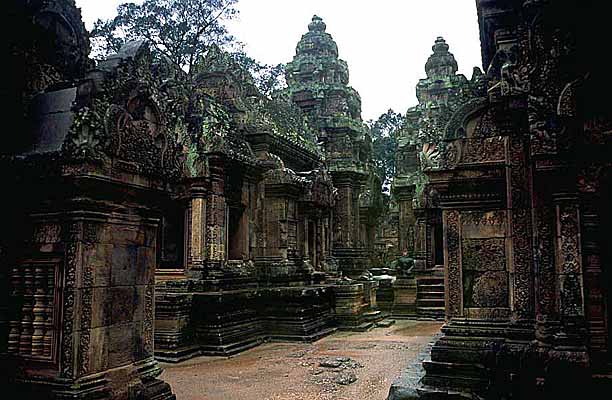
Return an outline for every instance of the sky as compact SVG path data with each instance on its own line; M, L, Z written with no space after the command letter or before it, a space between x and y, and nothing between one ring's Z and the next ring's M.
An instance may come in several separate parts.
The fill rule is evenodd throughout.
M260 62L272 65L291 61L295 53L295 48L314 14L320 16L327 25L327 32L331 34L338 45L340 57L349 63L350 83L360 94L362 99L362 115L364 120L375 119L390 108L397 112L405 113L408 108L417 104L415 89L419 79L426 77L424 67L436 37L444 36L459 65L459 72L470 78L474 66L482 67L475 0L239 0L237 7L241 15L228 23L229 30L239 40L244 43L247 54ZM86 27L90 29L97 18L112 18L116 13L116 6L126 0L76 0L77 6L81 8Z

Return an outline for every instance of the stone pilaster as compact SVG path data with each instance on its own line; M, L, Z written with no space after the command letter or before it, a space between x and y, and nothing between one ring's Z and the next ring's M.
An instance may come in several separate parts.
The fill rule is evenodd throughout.
M414 258L415 252L415 242L414 244L415 226L416 220L413 208L413 200L415 192L415 188L414 184L409 186L398 187L395 189L399 210L399 250L400 254L405 254Z
M197 183L193 182L189 191L189 203L187 225L185 231L187 235L185 239L188 245L187 274L193 276L202 274L206 270L207 252L206 254L207 246L207 192L203 182Z
M206 254L208 266L207 269L209 273L219 270L226 259L227 233L226 229L227 217L224 182L224 161L222 156L214 154L209 156L209 164L211 185L210 192L207 200L206 215L206 231L205 235L206 241Z

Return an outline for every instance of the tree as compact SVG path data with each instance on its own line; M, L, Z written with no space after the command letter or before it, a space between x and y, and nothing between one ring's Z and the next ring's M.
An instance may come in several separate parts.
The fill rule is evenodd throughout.
M383 183L383 186L387 191L391 180L395 173L395 166L396 134L403 128L404 122L404 116L389 109L386 113L382 114L377 120L371 120L367 122L372 140L372 154L374 163Z
M102 59L111 54L118 52L125 42L133 40L144 39L151 43L156 52L167 59L176 67L185 71L189 79L196 63L208 50L212 44L232 53L232 57L247 71L253 76L256 85L264 95L269 96L275 91L284 87L284 63L273 66L259 63L244 52L243 47L226 29L224 22L235 17L238 12L235 6L238 0L145 0L142 4L126 3L118 6L116 17L107 21L97 20L90 35L94 57Z
M233 57L240 66L250 73L253 77L256 85L263 95L270 97L272 93L285 87L286 85L284 78L285 74L285 64L278 64L274 66L260 63L247 55L244 51L240 50L232 53Z
M236 16L238 12L235 7L237 0L144 0L141 4L125 3L118 6L116 17L107 21L97 20L90 35L95 56L101 58L118 51L126 41L141 39L149 41L154 48L176 66L186 71L190 77L194 66L210 45L215 44L222 48L237 43L224 26L224 22Z

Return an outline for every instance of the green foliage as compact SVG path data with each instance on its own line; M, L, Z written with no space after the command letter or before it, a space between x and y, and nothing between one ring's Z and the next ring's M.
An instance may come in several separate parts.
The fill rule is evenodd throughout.
M395 155L398 133L403 129L404 123L404 116L389 109L386 113L382 114L377 120L370 120L367 123L372 141L372 155L375 168L382 180L383 186L388 189L391 180L395 173Z
M242 49L242 45L226 29L224 22L236 16L238 12L235 6L238 0L145 0L142 4L126 3L119 5L117 9L117 16L113 19L96 21L90 35L94 57L101 59L118 52L127 41L144 39L151 43L157 56L171 63L174 67L187 72L187 79L196 71L197 64L213 45L231 51L231 57L246 71L251 74L257 87L265 96L270 97L273 92L285 86L284 78L285 70L284 64L272 65L261 64L246 54Z
M200 137L204 145L212 144L214 136L227 137L230 131L230 117L225 108L211 99L206 99L207 101L203 102L203 110L201 124L201 135ZM203 151L209 151L209 148L202 148Z
M316 153L320 153L320 149L316 143L316 134L308 122L302 111L296 104L292 102L287 90L273 92L272 99L265 99L261 102L260 115L269 118L269 126L274 133L282 135Z
M209 46L213 44L224 46L234 43L234 39L227 31L223 21L233 18L238 12L235 7L237 0L146 0L141 4L125 3L118 6L116 17L108 21L97 20L90 35L95 56L101 58L118 51L126 41L141 39L147 40L164 56L176 66L190 72L197 61L206 51Z
M274 66L260 63L247 55L244 51L240 50L232 53L232 56L237 63L246 71L250 73L254 80L255 84L263 95L267 97L271 97L273 93L286 87L286 84L284 79L285 73L285 64L278 64Z

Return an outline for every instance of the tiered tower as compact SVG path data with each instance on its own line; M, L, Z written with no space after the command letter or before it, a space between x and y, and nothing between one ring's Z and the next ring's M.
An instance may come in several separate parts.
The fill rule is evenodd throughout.
M334 236L334 255L338 260L341 269L345 275L359 276L367 269L368 249L374 244L375 220L377 207L380 200L380 181L371 170L371 142L361 118L361 100L359 94L348 85L349 73L347 62L338 58L338 47L330 34L326 32L326 25L321 18L315 15L308 27L309 31L303 35L297 46L294 60L286 65L286 78L291 98L305 113L313 125L318 128L318 141L323 147L328 167L339 196L335 212L336 220Z
M415 216L413 209L413 199L418 198L426 182L426 178L421 170L419 155L424 151L426 157L436 152L434 145L443 140L445 129L454 111L474 97L482 83L483 74L478 68L474 68L474 75L470 82L463 74L457 74L458 65L444 38L438 37L432 47L433 52L429 57L425 65L426 78L419 80L415 91L420 104L407 110L405 128L399 134L397 138L396 163L396 173L393 184L393 190L398 202L400 214L399 250L417 258L425 254L417 254L420 250L415 248L414 237ZM435 265L434 255L430 249L427 257L429 266Z
M429 199L425 201L427 179L422 170L420 159L425 153L428 157L439 151L436 146L443 140L446 126L454 110L471 98L472 85L464 75L457 74L458 64L445 41L442 37L438 37L432 48L433 52L429 57L425 65L426 78L420 80L416 88L416 92L419 104L407 111L404 129L397 134L396 165L396 174L393 181L392 190L398 205L399 222L398 235L398 243L399 253L413 258L415 266L412 275L399 278L394 285L396 301L394 310L397 318L400 313L442 318L444 314L443 239L442 220L442 211ZM482 74L475 73L475 83ZM416 294L409 296L416 289Z

